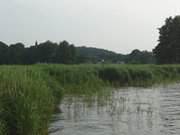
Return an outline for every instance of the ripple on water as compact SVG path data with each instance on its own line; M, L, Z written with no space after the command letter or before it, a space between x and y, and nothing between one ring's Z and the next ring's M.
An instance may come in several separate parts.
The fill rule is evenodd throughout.
M50 126L50 135L179 135L180 133L180 84L163 87L151 88L143 89L145 88L127 88L116 90L109 94L109 98L104 98L102 94L101 97L94 96L92 100L89 100L89 96L87 101L83 99L87 97L76 97L70 96L65 97L60 107L63 113L53 116L54 120Z

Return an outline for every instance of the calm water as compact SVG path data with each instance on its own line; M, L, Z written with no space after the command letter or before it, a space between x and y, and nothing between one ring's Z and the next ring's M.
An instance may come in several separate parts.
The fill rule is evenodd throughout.
M65 97L60 107L63 113L53 116L54 120L50 126L50 135L179 135L180 133L180 84L175 85L158 87L159 88L149 88L145 89L141 88L126 88L112 91L111 93L99 96L93 96L92 98L86 97L72 97L74 96Z

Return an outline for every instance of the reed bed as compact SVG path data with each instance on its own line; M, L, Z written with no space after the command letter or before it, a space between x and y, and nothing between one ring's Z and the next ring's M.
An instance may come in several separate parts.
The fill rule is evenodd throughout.
M52 113L54 98L51 91L46 82L43 78L44 78L40 71L33 67L15 66L12 67L8 66L2 66L0 69L0 134L3 135L43 135L47 134L48 124Z
M78 94L76 95L85 94L91 95L97 93L107 87L112 87L116 86L120 87L129 86L147 86L151 85L155 83L178 81L180 80L180 65L105 65L101 64L97 65L60 65L42 64L37 65L29 66L0 66L0 135L48 135L48 127L49 121L54 110L59 103L61 99L64 94Z
M115 86L119 87L130 86L149 86L154 84L171 82L178 81L180 80L180 65L117 65L113 64L115 65L106 64L108 65L101 64L95 65L87 64L85 65L46 65L48 66L38 65L43 68L42 69L57 81L61 86L65 93L78 93L79 95L79 92L86 93L91 93L101 89L105 87L110 87Z

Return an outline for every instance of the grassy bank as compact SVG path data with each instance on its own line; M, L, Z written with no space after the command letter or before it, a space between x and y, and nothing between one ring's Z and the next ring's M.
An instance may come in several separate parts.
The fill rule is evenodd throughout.
M6 66L2 66L0 69L0 134L3 135L43 135L47 134L47 126L52 113L53 108L54 104L54 98L50 89L45 79L44 80L45 76L35 67L31 67L13 66L14 67Z
M0 66L0 135L47 135L48 124L52 113L53 113L54 109L59 102L63 94L93 94L103 89L101 88L116 86L120 87L123 86L145 86L150 85L156 83L179 81L180 79L180 65L166 65L162 66L150 65L68 65L35 65L31 66Z
M157 83L164 83L178 81L180 80L180 65L73 65L69 66L65 65L40 65L38 66L53 78L60 84L62 89L65 94L68 93L79 94L79 92L86 93L90 93L95 92L103 87L110 87L115 86L119 87L130 86L148 86Z

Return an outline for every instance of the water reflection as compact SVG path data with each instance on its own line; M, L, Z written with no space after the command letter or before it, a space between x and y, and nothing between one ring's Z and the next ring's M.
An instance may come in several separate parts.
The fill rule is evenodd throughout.
M81 97L67 96L63 101L60 107L63 113L54 116L55 120L50 126L51 135L176 135L180 135L180 85L172 85L174 86L169 86L154 88L142 89L144 88L127 88L113 91L107 95L95 96L90 98L88 97Z

